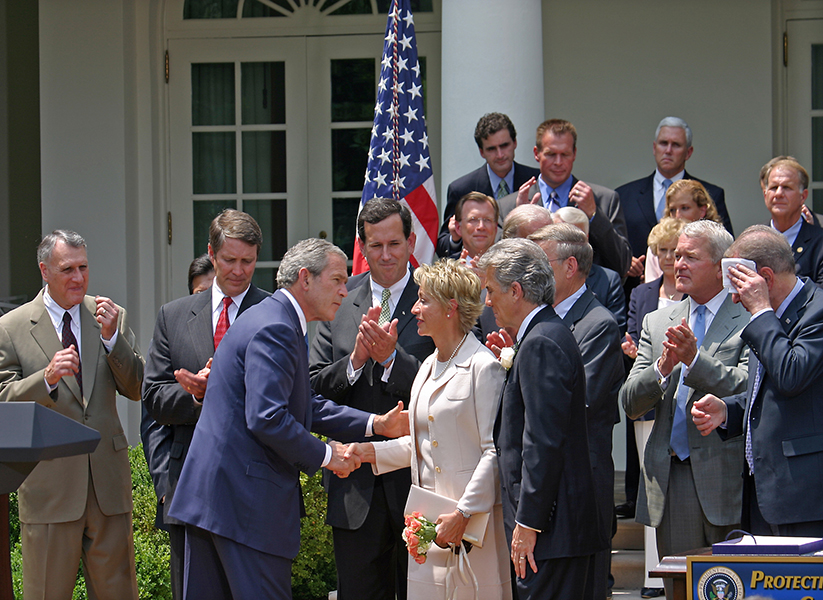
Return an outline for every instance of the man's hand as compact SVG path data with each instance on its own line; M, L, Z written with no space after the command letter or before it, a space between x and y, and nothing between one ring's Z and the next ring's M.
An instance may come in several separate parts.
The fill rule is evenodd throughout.
M448 227L452 242L456 243L462 240L462 236L460 234L457 230L456 221L456 217L453 215L449 218Z
M68 347L57 352L55 354L45 369L44 376L49 386L53 386L57 384L62 377L76 375L79 369L80 362L78 352L73 344Z
M365 334L358 331L354 348L350 356L352 367L356 371L362 367L368 359L370 355L371 342L366 340ZM371 321L378 322L381 311L381 306L372 306L361 319L361 325L366 322Z
M680 325L674 327L670 327L665 331L666 338L663 342L663 346L676 356L677 360L685 365L691 365L696 355L698 350L696 337L690 328L686 319L687 318L683 318Z
M174 376L177 381L185 391L193 395L197 400L202 401L205 395L210 370L211 358L205 367L195 374L185 369L178 369L174 371Z
M469 520L462 515L459 511L455 510L454 512L439 515L435 522L437 526L435 542L439 547L446 547L449 543L456 544L461 543L463 535Z
M107 341L111 340L117 330L117 325L119 310L112 300L108 298L100 296L95 297L96 306L95 317L101 328L101 338Z
M361 321L359 332L363 334L364 340L369 350L370 356L376 362L381 363L387 360L395 350L398 337L397 328L398 319L394 319L390 322L380 326L377 319L370 319ZM378 319L379 317L379 307L373 307L378 309Z
M536 193L530 200L528 194L529 190L537 183L536 177L533 176L518 189L516 201L516 207L525 204L538 204L542 205L540 193L538 190Z
M480 269L477 264L480 257L478 256L471 258L468 255L468 250L464 247L461 252L460 259L463 263L477 275L480 280L481 286L481 290L486 287L486 274L485 269Z
M533 552L536 542L537 532L517 524L512 534L511 553L511 557L516 575L521 578L526 578L527 561L535 574L538 571Z
M361 463L358 454L353 454L348 457L344 456L348 447L335 441L330 441L329 445L332 449L332 456L325 468L333 472L340 478L346 478L353 471L360 467Z
M485 344L494 354L499 359L501 351L504 347L510 347L514 345L513 339L505 329L501 329L497 332L491 332L486 336L487 340Z
M630 335L626 332L624 341L621 343L621 347L624 354L633 360L637 358L637 347Z
M592 189L589 185L582 181L578 181L569 193L569 203L584 211L590 220L595 214L597 207Z
M657 363L658 369L663 377L668 377L671 373L675 366L679 363L679 359L677 358L676 354L666 347L664 341L664 346L661 355Z
M644 275L645 267L645 255L640 255L642 256L636 257L632 256L630 268L627 272L627 277L641 277Z
M804 203L801 207L801 214L803 218L806 222L810 224L814 224L814 219L812 214L808 207Z
M691 410L693 420L697 428L703 436L707 436L718 427L724 424L727 418L727 406L721 399L709 393L693 403Z
M361 463L376 463L376 456L374 446L371 442L365 442L359 443L355 442L350 444L349 444L344 452L344 458L347 459L356 455L357 455Z
M398 402L396 406L388 412L383 415L378 415L374 418L373 425L373 434L391 438L396 438L410 434L409 417L408 411L404 410L402 402Z
M771 308L771 304L769 298L769 286L765 279L760 275L754 271L740 264L728 268L729 279L737 291L733 296L733 301L741 303L750 314L754 314L763 309Z

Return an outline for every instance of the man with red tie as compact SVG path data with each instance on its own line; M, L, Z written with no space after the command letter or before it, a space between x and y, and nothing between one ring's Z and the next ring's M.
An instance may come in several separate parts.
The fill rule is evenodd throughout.
M215 278L211 289L173 301L161 307L157 318L154 335L147 358L143 389L143 399L149 415L159 423L173 427L173 440L170 453L166 498L161 499L163 506L163 520L170 533L172 589L174 600L182 598L185 537L185 527L167 514L188 450L206 391L212 356L229 327L240 314L270 295L251 284L262 240L261 228L249 214L228 208L220 213L210 224L208 252L215 269Z

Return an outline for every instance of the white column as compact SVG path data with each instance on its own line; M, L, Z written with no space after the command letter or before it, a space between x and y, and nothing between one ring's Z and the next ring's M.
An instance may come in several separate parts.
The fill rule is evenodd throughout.
M535 164L532 151L536 126L544 119L543 57L541 0L519 0L515 2L502 2L498 0L449 0L443 3L442 26L442 172L439 190L441 214L447 188L451 181L483 164L473 137L476 123L483 114L490 112L503 112L511 118L518 132L517 161L529 165Z

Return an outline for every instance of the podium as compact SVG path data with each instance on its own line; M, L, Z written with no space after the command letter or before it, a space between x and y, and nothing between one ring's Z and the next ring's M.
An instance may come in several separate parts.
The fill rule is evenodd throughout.
M8 494L18 488L40 461L94 452L100 440L100 435L97 431L64 416L35 402L0 402L0 600L14 600L11 581L8 502Z

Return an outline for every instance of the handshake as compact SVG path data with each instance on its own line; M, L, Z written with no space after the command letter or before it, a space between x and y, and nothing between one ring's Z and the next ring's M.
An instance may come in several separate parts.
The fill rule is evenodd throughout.
M375 459L374 445L370 442L344 444L334 441L329 441L332 451L331 459L324 467L335 473L338 477L345 478L353 471L360 467L363 462L373 463ZM403 410L403 402L398 402L397 406L385 414L375 416L372 425L373 434L395 439L410 433L408 411Z

